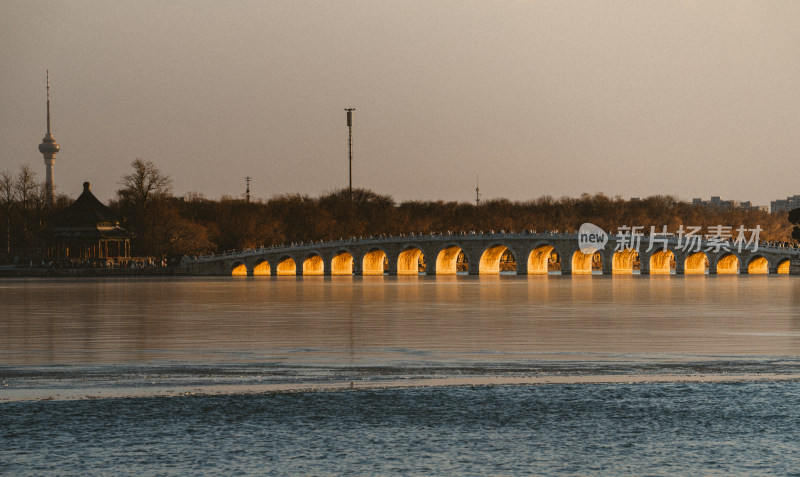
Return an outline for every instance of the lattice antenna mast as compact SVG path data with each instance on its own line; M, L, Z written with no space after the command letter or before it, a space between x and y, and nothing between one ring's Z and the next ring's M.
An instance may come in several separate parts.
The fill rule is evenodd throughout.
M50 69L46 70L47 80L47 134L51 134L50 106L50 96L49 92L50 88L49 77L49 70Z
M251 178L250 176L246 176L246 202L249 203L250 201L250 182Z
M352 202L353 197L352 174L352 149L353 145L352 132L352 112L355 111L355 108L344 108L347 113L347 123L349 135L349 141L348 139L349 149L349 197Z
M476 206L478 206L480 205L481 197L479 186L479 176L476 175Z

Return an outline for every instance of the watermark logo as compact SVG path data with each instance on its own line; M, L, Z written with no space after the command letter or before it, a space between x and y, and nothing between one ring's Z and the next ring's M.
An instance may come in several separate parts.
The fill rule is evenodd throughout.
M608 241L608 235L599 227L590 223L584 223L580 228L578 233L579 247L582 253L587 254L593 254L599 250L603 250Z
M604 248L611 237L616 243L615 252L633 250L639 253L643 240L647 246L646 252L659 248L665 252L671 249L688 253L694 253L703 251L716 253L736 251L740 253L744 251L757 252L759 248L761 227L747 228L742 225L735 229L731 226L716 225L707 227L707 233L703 235L701 226L686 226L682 225L673 233L668 232L666 224L658 231L655 226L651 226L648 234L643 226L620 226L614 235L610 236L599 227L590 223L584 223L580 228L578 234L579 248L583 254L592 254Z

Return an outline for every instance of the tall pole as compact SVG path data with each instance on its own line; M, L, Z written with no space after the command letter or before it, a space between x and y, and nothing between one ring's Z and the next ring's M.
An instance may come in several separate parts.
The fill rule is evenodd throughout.
M344 108L347 112L347 123L349 134L349 142L348 140L349 148L349 197L352 202L353 197L352 176L352 147L353 143L352 138L352 112L356 108Z

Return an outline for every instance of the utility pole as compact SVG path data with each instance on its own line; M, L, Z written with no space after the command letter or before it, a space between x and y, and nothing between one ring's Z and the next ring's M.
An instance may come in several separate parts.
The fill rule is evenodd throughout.
M356 108L345 108L345 111L347 111L347 124L349 132L349 191L349 197L352 202L353 197L352 176L352 147L353 143L352 136L352 112Z
M246 176L246 203L249 203L250 201L250 182L251 178L250 176Z

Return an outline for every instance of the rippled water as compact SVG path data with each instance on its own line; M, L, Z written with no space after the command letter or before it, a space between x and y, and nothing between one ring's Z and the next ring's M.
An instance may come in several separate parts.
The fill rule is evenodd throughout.
M423 277L350 277L175 279L0 280L0 430L0 473L64 475L122 473L186 474L422 474L695 474L766 473L791 474L797 466L800 390L800 278L791 276Z
M797 475L800 432L800 383L678 384L564 385L347 391L331 393L269 394L8 403L3 405L1 458L4 473L24 475L150 474L169 475L621 475Z

